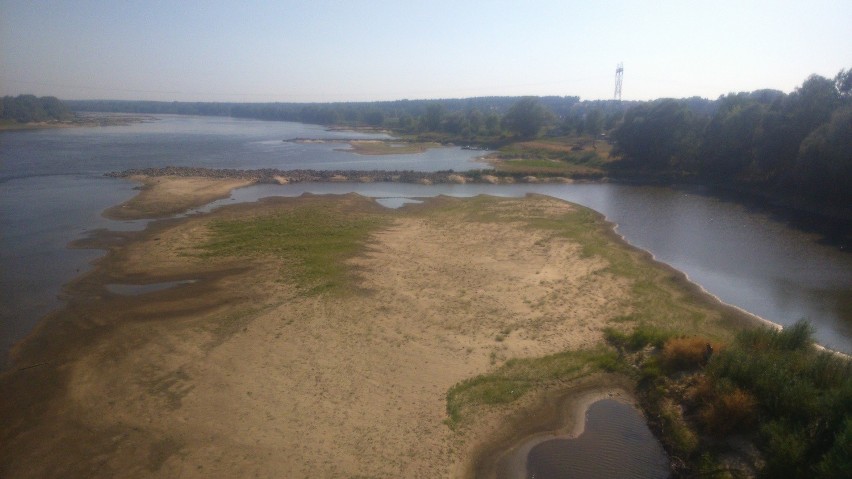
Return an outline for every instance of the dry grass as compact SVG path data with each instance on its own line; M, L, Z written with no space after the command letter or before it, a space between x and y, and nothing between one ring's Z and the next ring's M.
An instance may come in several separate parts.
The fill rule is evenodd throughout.
M739 388L733 388L732 390L718 393L713 400L702 408L699 413L699 418L706 431L716 435L725 435L730 433L744 430L754 424L757 407L757 400L753 395Z
M713 351L718 351L720 347L718 344L712 344L703 338L697 337L670 338L663 346L661 357L663 365L671 370L693 370L705 365Z

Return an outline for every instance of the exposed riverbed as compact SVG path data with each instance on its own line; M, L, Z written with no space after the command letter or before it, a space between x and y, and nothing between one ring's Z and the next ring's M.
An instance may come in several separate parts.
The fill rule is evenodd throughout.
M162 168L169 165L193 167L241 169L388 170L436 171L454 169L457 173L484 167L473 160L483 153L455 148L433 148L422 154L370 157L336 150L342 143L295 144L281 141L288 138L348 139L388 138L382 135L327 131L318 126L222 118L165 116L160 121L104 128L83 128L1 133L0 141L0 221L5 229L0 241L0 281L4 308L0 312L0 338L4 351L33 328L39 317L59 305L60 286L87 268L87 263L100 255L97 251L68 250L65 245L99 228L119 229L140 228L145 224L110 221L99 216L102 211L134 196L135 183L101 177L105 173L133 168ZM820 236L789 226L788 219L774 212L719 199L700 189L631 186L612 184L439 184L435 185L343 182L328 184L259 185L234 191L233 197L215 204L248 201L270 195L297 195L303 192L345 193L355 191L401 204L411 198L444 194L465 196L487 194L515 196L533 192L552 195L597 209L618 225L618 231L631 243L653 253L657 258L687 273L692 279L723 300L782 325L804 318L813 321L821 344L852 353L852 256L831 244L823 244Z

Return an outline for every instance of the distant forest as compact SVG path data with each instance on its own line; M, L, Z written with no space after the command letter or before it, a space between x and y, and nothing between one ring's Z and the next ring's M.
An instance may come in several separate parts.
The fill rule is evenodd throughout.
M852 210L852 70L843 70L833 79L812 75L790 95L772 89L726 95L713 102L713 109L697 108L688 100L662 99L637 105L628 110L612 133L616 152L622 159L616 166L632 176L646 174L666 176L673 179L690 178L706 183L735 187L739 190L762 194L792 205L817 207L846 215Z
M226 103L95 100L65 101L74 111L202 115L298 122L325 125L386 128L400 133L417 134L438 134L449 140L488 141L512 132L502 124L504 118L521 99L533 97L478 97L462 99L406 100L374 102L302 103ZM573 132L578 128L582 130L586 115L593 111L602 118L601 127L613 128L629 107L640 102L596 101L582 101L576 96L534 97L542 108L537 114L542 114L548 128L540 131L549 134L560 134L566 127Z
M0 120L14 121L20 123L26 123L65 120L72 118L74 115L67 105L55 97L50 96L44 97L37 97L33 95L20 95L16 97L6 96L0 99Z
M3 98L0 117L24 122L67 118L74 111L207 115L298 122L326 125L386 128L398 134L449 142L464 142L499 147L515 141L544 136L554 137L580 135L608 139L613 145L614 160L607 164L610 175L618 178L699 183L725 187L769 198L785 205L821 211L830 215L852 219L852 70L842 70L832 79L812 74L792 94L770 89L728 94L714 100L699 98L634 101L580 101L579 97L486 97L455 99L322 103L225 103L86 100L61 102L53 97L37 98L31 95Z

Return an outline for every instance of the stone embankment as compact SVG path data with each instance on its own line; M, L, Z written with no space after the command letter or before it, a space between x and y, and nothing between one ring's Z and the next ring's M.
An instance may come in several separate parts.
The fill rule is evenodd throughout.
M526 175L504 173L491 170L478 170L462 172L447 171L429 172L372 170L368 171L352 170L294 170L260 169L249 170L235 169L215 169L191 167L163 167L161 168L133 169L116 172L105 173L107 177L123 178L135 176L159 177L164 176L219 178L250 180L259 183L283 184L311 182L385 182L427 184L453 184L476 183L507 184L519 182L530 183L569 183L572 179L561 177L534 177Z

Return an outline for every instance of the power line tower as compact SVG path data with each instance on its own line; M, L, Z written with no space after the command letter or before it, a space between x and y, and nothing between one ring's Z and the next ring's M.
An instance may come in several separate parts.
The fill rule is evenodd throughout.
M615 84L614 99L621 102L622 92L623 70L623 63L620 62L617 66L615 77Z

